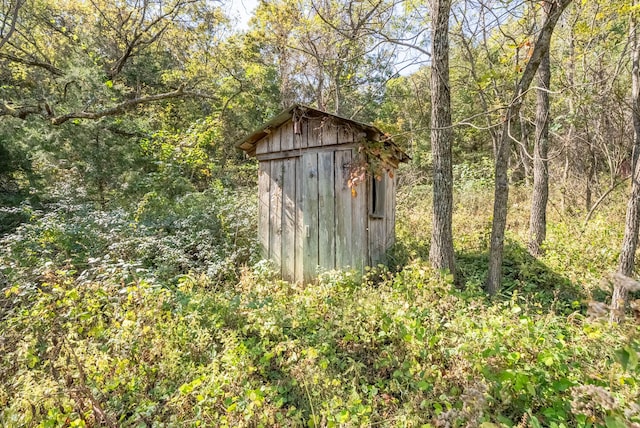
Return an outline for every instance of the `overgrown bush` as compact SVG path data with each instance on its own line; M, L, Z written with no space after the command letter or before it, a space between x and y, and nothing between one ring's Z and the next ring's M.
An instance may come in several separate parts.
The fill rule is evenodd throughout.
M154 277L173 284L184 274L205 274L218 283L237 277L241 266L251 261L255 255L255 198L253 194L227 191L220 187L213 187L204 192L191 193L172 199L157 193L148 193L138 204L136 212L130 213L122 209L103 211L88 203L74 203L64 199L48 206L46 211L31 211L27 205L23 209L30 219L0 241L0 255L3 261L1 266L5 275L12 279L36 283L44 272L53 267L75 272L86 278L102 278L119 269L126 269L132 277Z
M301 287L275 280L267 267L258 264L255 272L246 270L234 287L210 290L207 280L185 275L172 290L153 281L130 279L127 272L119 271L100 281L83 281L68 272L46 272L36 291L15 285L5 290L4 298L16 302L3 321L1 423L5 426L109 425L114 426L339 426L517 426L619 426L640 420L635 403L640 397L636 376L614 360L614 350L625 348L638 328L620 328L587 319L578 312L567 317L547 312L518 294L507 300L489 302L480 290L457 291L421 262L414 262L396 274L380 274L372 284L349 272L323 275L317 284Z
M428 266L430 187L417 186L399 196L398 241L390 267L375 267L362 277L353 272L326 272L315 283L302 286L279 281L267 261L255 262L255 195L214 188L173 198L160 192L150 192L131 209L101 211L90 205L62 201L38 211L23 204L20 215L30 219L0 241L1 272L0 325L0 426L276 426L577 427L618 427L639 425L638 325L613 326L589 316L586 302L596 294L602 273L615 265L619 229L602 227L605 218L616 218L624 208L607 208L579 235L580 219L551 219L545 256L535 260L524 250L525 223L520 221L523 202L516 188L512 197L510 230L505 251L503 293L491 300L483 293L490 209L482 189L456 192L456 256L461 284L453 285L450 276L443 279Z

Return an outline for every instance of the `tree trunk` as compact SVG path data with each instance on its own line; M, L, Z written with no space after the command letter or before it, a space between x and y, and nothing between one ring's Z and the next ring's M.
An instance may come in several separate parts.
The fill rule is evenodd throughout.
M429 257L431 265L436 269L448 271L455 275L452 224L453 191L452 162L452 141L449 72L449 44L448 35L451 0L431 0L433 23L432 48L431 92L432 102L431 127L431 141L433 161L433 224L432 237Z
M549 49L552 34L556 24L566 7L570 4L572 0L561 0L553 1L547 0L549 10L536 42L530 59L525 68L519 81L510 104L507 110L499 143L496 151L494 203L492 229L490 244L489 267L486 288L490 294L495 294L499 291L501 282L501 270L507 214L508 200L508 156L510 152L511 132L511 123L517 119L525 94L531 84L544 55Z
M567 192L570 164L570 157L573 150L574 142L574 137L576 132L575 119L571 119L563 150L564 154L564 163L562 179L561 194L561 209L562 213L566 213L567 201ZM576 62L575 47L575 29L576 25L575 22L571 26L570 32L569 49L569 61L567 77L567 87L573 88L575 84L575 66ZM575 118L575 109L574 94L570 91L567 97L569 117Z
M527 185L529 185L533 176L533 165L532 160L529 154L530 146L529 139L530 130L524 115L520 114L521 142L522 143L518 148L518 155L520 159L522 171L522 178Z
M631 24L630 34L632 46L632 114L634 130L634 142L632 160L632 188L627 207L624 236L619 261L618 272L628 277L632 276L634 269L635 256L638 240L638 233L640 226L640 163L637 159L640 155L640 39L640 26L634 17ZM611 306L611 322L621 322L624 318L624 312L628 297L628 290L616 282L613 292Z
M593 193L592 188L596 175L596 161L595 154L593 148L593 143L590 138L588 138L589 142L588 157L588 161L586 182L585 195L585 209L588 213L592 207L592 195Z
M546 238L546 212L549 192L548 183L548 160L549 116L549 94L551 75L549 49L543 56L538 71L538 84L536 105L534 153L533 166L533 182L528 249L531 255L538 256L542 255L541 245ZM548 2L543 6L545 17L548 12Z

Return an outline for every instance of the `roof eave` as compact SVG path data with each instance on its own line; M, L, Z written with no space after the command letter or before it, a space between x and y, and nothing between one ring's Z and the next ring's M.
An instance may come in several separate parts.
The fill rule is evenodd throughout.
M255 155L255 147L257 142L269 134L271 130L281 125L293 117L293 111L300 105L295 104L281 112L259 128L238 142L237 142L235 146L245 151L250 155Z
M368 131L367 134L372 133L378 136L386 135L375 126L360 122L334 114L322 111L315 108L300 104L294 104L281 112L266 123L243 139L236 143L236 147L243 150L250 156L255 156L257 142L265 137L274 129L293 118L295 110L299 108L309 110L321 114L337 118L354 124ZM411 158L395 144L391 139L387 141L394 149L399 154L398 159L399 162L408 162Z

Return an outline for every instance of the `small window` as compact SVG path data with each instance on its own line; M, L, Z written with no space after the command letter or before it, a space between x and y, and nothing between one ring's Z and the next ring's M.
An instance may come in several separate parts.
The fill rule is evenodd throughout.
M378 218L383 218L385 215L385 206L386 184L386 174L383 174L380 178L372 177L370 187L371 191L370 198L370 216Z

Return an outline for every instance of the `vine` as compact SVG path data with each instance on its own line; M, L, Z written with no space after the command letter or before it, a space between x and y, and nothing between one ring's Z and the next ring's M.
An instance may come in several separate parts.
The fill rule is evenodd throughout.
M351 191L353 197L357 197L357 186L366 181L368 177L374 177L379 182L386 173L391 178L395 177L393 171L396 167L397 161L392 148L388 147L388 144L383 141L376 141L362 140L358 147L358 155L354 161L350 163L348 185Z

